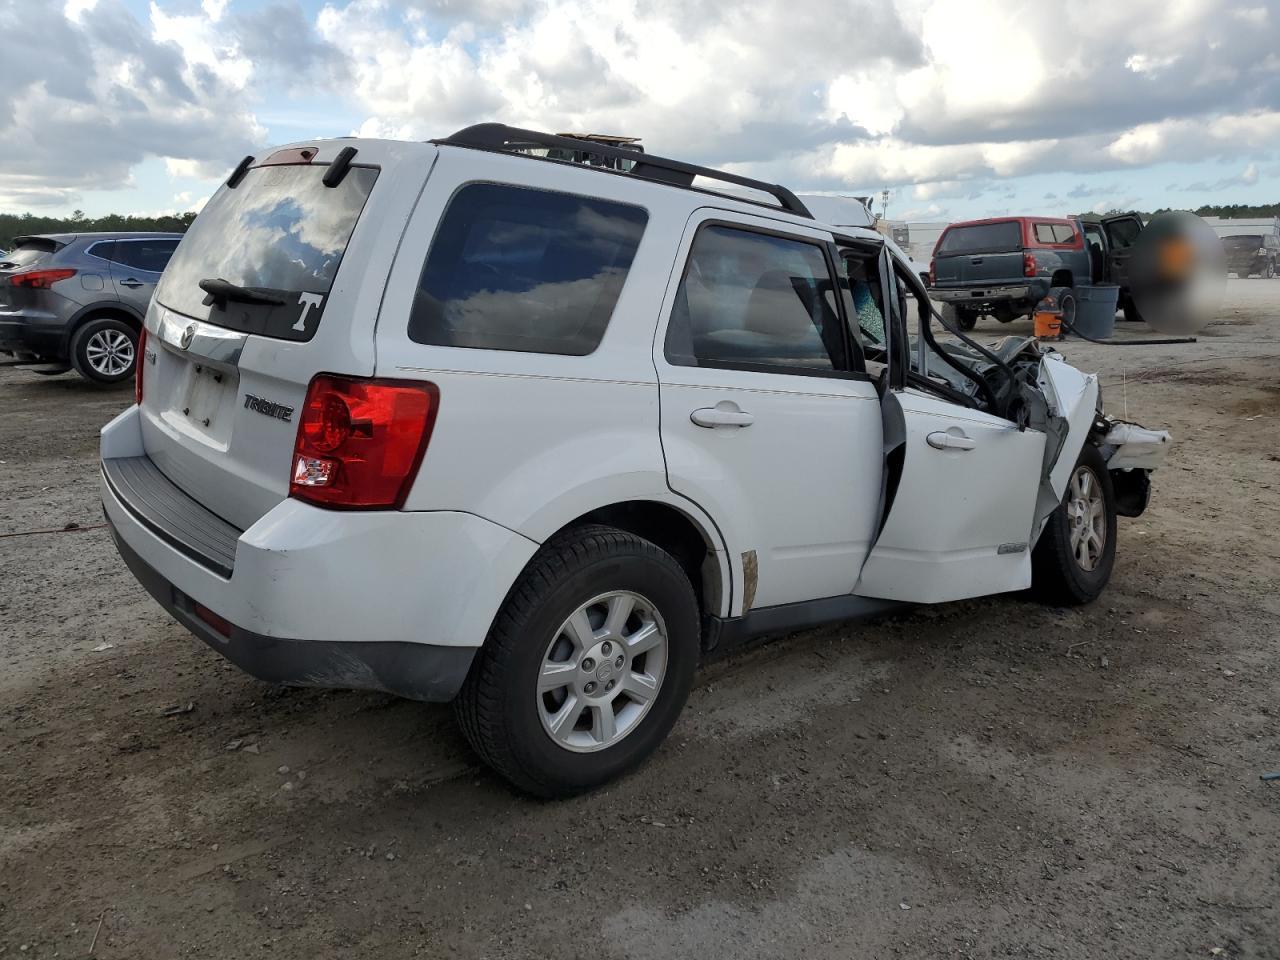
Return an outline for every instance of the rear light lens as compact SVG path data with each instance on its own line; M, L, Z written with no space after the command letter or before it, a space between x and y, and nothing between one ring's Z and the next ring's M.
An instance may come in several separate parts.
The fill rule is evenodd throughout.
M10 286L31 289L49 289L55 283L75 276L77 272L75 269L46 269L29 271L11 276L8 281Z
M416 474L431 434L439 402L439 392L434 384L414 381L362 379L323 374L312 379L302 409L294 451L290 496L315 504L336 509L400 509Z
M224 637L231 637L232 625L227 619L217 614L200 603L193 603L193 609L198 618Z
M135 404L140 406L143 398L143 373L146 356L146 346L147 332L144 326L140 332L136 346L135 359Z
M928 274L928 281L929 285L936 285L936 257L931 258Z
M1037 270L1037 263L1035 255L1030 253L1024 253L1023 258L1023 272L1025 277L1035 277Z

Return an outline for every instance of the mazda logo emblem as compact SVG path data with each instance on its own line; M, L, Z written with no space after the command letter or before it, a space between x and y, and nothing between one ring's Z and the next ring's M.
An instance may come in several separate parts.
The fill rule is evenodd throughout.
M182 334L180 341L181 348L185 350L189 348L194 338L196 332L196 328L194 324L190 324L185 329Z

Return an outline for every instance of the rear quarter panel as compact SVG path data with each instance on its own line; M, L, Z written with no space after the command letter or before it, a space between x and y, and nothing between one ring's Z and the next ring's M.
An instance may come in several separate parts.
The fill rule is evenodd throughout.
M651 350L660 304L674 265L674 252L690 205L620 177L471 150L443 147L392 270L376 331L378 375L432 381L440 390L439 416L405 510L454 510L475 513L540 543L584 513L619 502L645 500L671 504L692 518L723 558L710 518L668 489L659 429L659 393ZM604 198L645 207L649 220L613 315L598 348L586 357L418 344L408 337L408 322L419 279L436 226L450 199L461 186L477 181L506 183Z

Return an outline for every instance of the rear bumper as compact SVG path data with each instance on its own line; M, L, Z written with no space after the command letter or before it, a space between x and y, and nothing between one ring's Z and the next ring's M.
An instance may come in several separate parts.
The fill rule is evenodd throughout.
M269 680L301 685L384 690L418 700L448 700L456 693L510 586L538 547L533 541L479 517L457 512L339 512L285 499L245 532L237 531L211 515L160 475L136 468L145 460L135 406L102 429L104 468L101 484L104 511L122 555L143 586L182 624L248 673ZM229 636L220 634L195 614L197 603L231 624ZM126 460L136 461L132 474L117 469Z
M183 626L245 672L261 680L299 686L380 690L415 700L444 702L453 699L467 676L476 648L387 641L337 641L321 642L270 637L232 625L225 636L196 616L195 603L148 563L126 542L113 522L110 530L123 560L145 590Z
M951 303L971 302L977 304L1005 301L1014 301L1030 299L1036 297L1037 288L1026 284L1019 285L998 285L982 287L948 288L930 288L928 292L931 299L942 302Z
M64 359L66 351L66 335L65 324L59 319L51 315L11 309L0 307L0 352L20 354L30 354L53 359Z

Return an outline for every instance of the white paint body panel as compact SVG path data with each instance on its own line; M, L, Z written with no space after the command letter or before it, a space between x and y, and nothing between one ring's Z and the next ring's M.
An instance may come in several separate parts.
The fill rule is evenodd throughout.
M752 606L764 607L850 593L873 537L880 484L881 421L874 385L862 380L672 365L665 359L665 325L680 284L681 270L699 226L707 220L779 228L778 223L710 208L699 211L687 223L654 342L653 356L661 383L662 440L671 488L697 502L716 518L739 571L745 551L755 551L758 573ZM690 419L693 411L719 405L745 412L755 419L749 426L699 426ZM820 241L831 239L817 230L788 227L788 235ZM733 600L734 614L744 613L745 590L738 589Z
M1060 499L1065 493L1066 487L1087 437L1096 412L1099 388L1096 374L1087 375L1066 363L1060 354L1047 354L1042 360L1038 382L1049 403L1050 412L1067 420L1069 427L1067 438L1050 472L1050 485Z
M906 448L901 480L884 528L864 567L855 592L861 596L930 603L1022 589L1030 585L1030 540L1045 440L1043 432L1021 431L1007 421L909 389L897 394L906 422ZM972 448L936 448L928 439L939 432L973 444Z
M232 578L224 579L163 542L137 521L104 482L100 484L104 507L119 536L146 562L186 595L243 628L267 636L315 641L396 641L442 645L479 646L511 582L538 548L536 543L490 521L462 512L344 512L323 510L295 500L284 499L240 536ZM128 446L136 431L137 407L131 408L103 429L103 448L116 456L139 456L142 450Z

